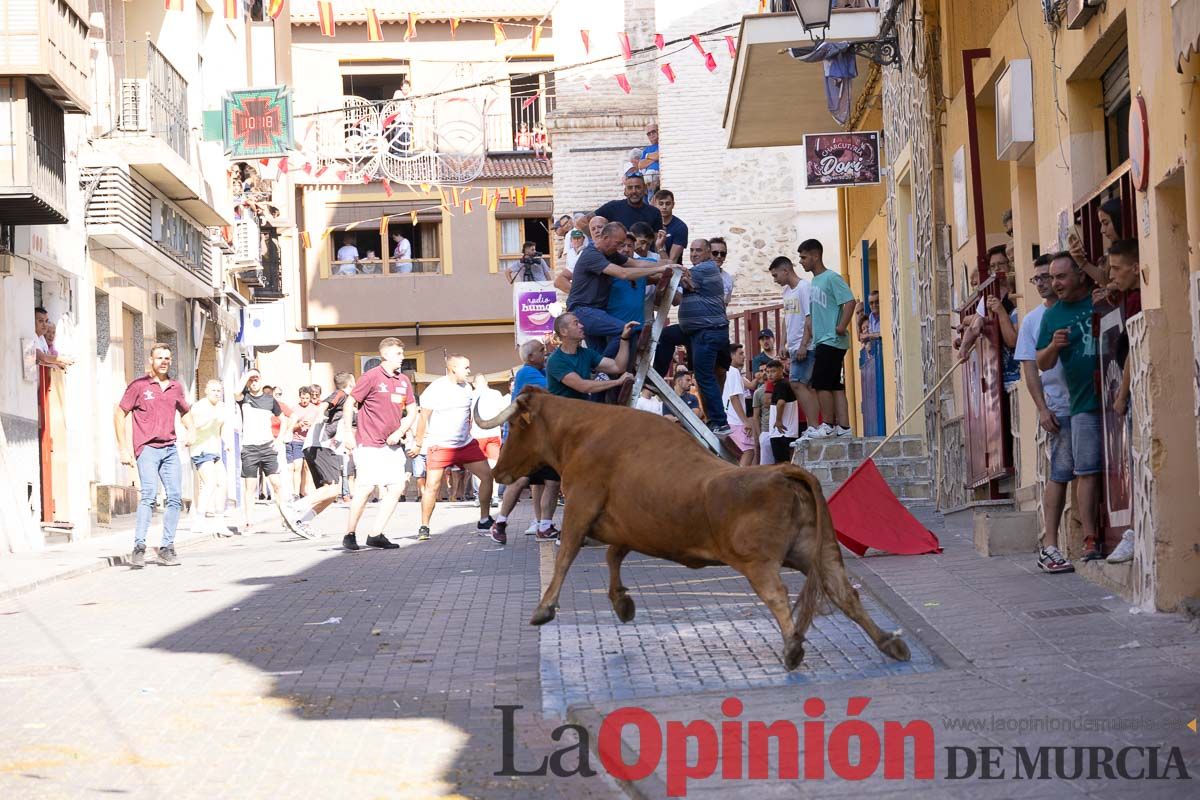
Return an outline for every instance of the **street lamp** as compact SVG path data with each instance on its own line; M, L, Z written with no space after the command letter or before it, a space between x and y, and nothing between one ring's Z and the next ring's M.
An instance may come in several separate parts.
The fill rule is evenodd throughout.
M811 32L817 29L828 29L834 0L792 0L792 5L806 32Z

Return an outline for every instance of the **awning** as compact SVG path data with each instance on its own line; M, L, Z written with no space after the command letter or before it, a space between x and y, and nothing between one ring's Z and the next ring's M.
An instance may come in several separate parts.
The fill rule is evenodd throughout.
M788 48L804 48L813 46L813 37L804 30L795 13L749 14L743 17L738 38L738 52L732 75L723 124L728 133L728 148L801 145L805 134L842 130L827 108L824 70L821 64L801 62L782 51ZM872 41L878 38L880 30L880 11L875 8L834 10L826 38L832 42ZM851 108L856 104L866 80L868 62L859 58L859 78L854 80Z
M1172 18L1174 54L1178 72L1183 72L1183 63L1197 56L1200 49L1200 0L1172 0L1171 8Z

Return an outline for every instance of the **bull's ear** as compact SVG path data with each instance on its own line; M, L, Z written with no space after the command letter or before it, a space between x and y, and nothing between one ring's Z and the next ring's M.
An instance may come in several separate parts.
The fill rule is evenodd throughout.
M523 425L527 425L531 423L532 419L532 415L530 411L525 410L518 416Z

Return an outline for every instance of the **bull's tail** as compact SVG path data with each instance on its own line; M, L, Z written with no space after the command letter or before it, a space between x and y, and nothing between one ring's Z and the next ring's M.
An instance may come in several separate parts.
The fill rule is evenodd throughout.
M829 542L835 537L831 515L820 482L811 472L792 464L785 464L781 468L789 478L804 487L811 496L814 506L817 541L804 584L793 607L793 620L797 639L802 639L813 619L830 600L824 558Z

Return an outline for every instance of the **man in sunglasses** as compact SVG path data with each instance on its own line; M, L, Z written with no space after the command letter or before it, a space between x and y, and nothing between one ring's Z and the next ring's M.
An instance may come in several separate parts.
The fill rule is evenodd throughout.
M719 267L724 290L724 303L727 307L731 300L734 282L734 277L726 268L728 253L728 245L722 236L709 238L712 257Z

